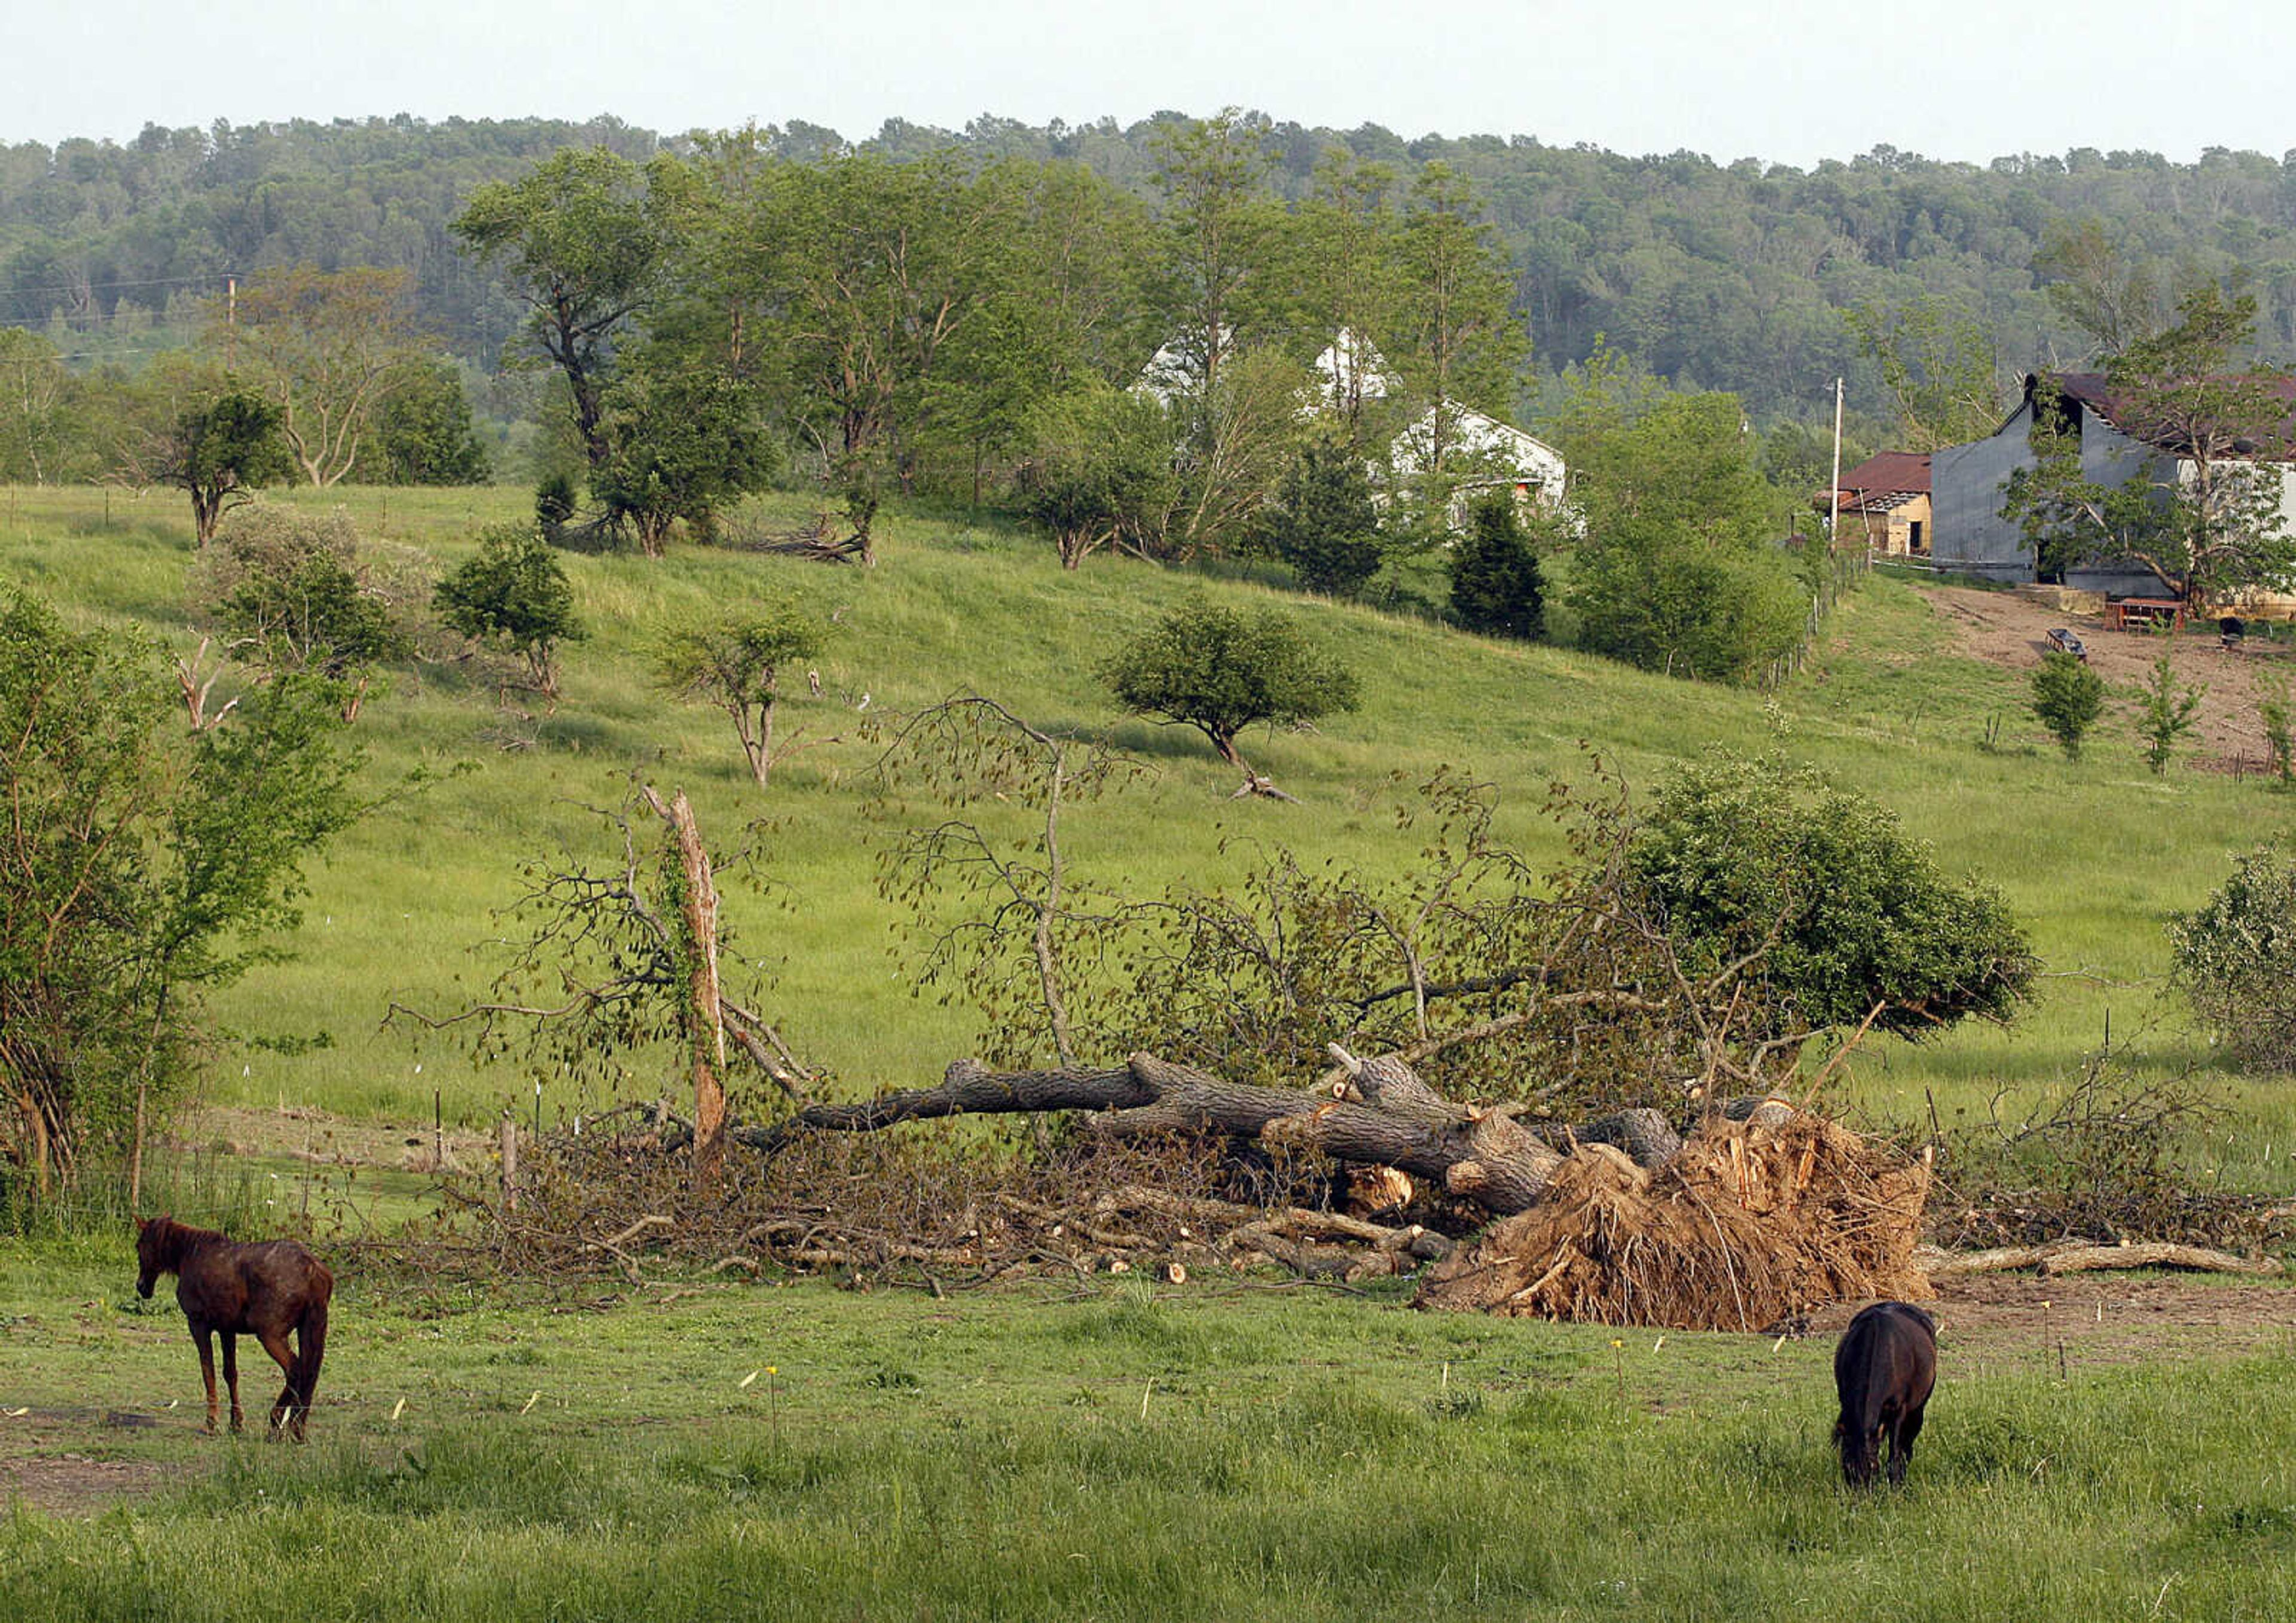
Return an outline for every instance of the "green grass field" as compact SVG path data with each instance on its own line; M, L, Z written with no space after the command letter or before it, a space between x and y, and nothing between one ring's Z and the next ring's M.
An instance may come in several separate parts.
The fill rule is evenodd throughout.
M2292 1347L2285 1326L2202 1348L2165 1331L2143 1363L2120 1362L2075 1324L2062 1373L2050 1348L1946 1332L1939 1392L1906 1489L1857 1497L1839 1488L1831 1449L1830 1340L1636 1332L1412 1313L1389 1296L1297 1295L1206 1281L1184 1289L1015 1287L949 1299L804 1284L655 1291L599 1311L345 1287L308 1447L196 1435L198 1373L171 1303L136 1304L125 1246L0 1247L0 1468L49 1489L86 1478L130 1497L99 1515L20 1512L0 1521L0 1614L13 1619L1202 1619L1570 1618L2279 1619L2296 1605L2296 1422L2277 1395ZM276 1379L258 1357L242 1377L258 1426Z
M2000 885L2030 925L2050 974L2041 1003L2012 1029L1967 1029L1926 1045L1874 1044L1857 1064L1857 1092L1876 1114L1900 1120L1981 1107L1999 1083L2043 1087L2068 1075L2112 1025L2162 1068L2207 1058L2161 988L2167 913L2196 905L2228 872L2227 852L2286 826L2295 799L2190 769L2154 780L2123 739L2101 738L2077 765L2046 749L2012 672L1952 655L1918 587L1878 577L1843 603L1811 664L1775 698L1670 681L1551 647L1501 644L1420 622L1100 556L1070 575L1029 537L913 516L886 521L882 567L865 572L685 547L663 560L567 557L591 636L569 649L561 702L505 714L492 684L465 667L401 671L360 723L378 789L417 767L464 769L353 829L316 865L295 961L249 980L218 1003L222 1024L248 1037L327 1035L332 1045L291 1057L240 1042L214 1068L215 1102L316 1105L347 1114L482 1124L508 1101L530 1111L535 1078L510 1068L474 1071L458 1043L380 1024L390 1000L441 1012L476 996L501 963L489 951L522 861L569 850L603 859L615 848L595 810L619 803L632 773L689 792L720 844L759 818L762 889L732 889L726 906L747 974L802 1054L854 1092L926 1081L975 1045L967 1014L913 995L916 964L896 951L900 914L873 884L885 843L933 809L883 790L857 704L882 717L966 690L993 696L1042 724L1103 726L1112 714L1092 669L1135 626L1193 594L1284 603L1361 673L1364 705L1309 734L1250 737L1246 749L1304 804L1228 803L1229 778L1193 734L1127 723L1117 734L1154 769L1119 798L1077 809L1067 830L1078 869L1135 894L1234 877L1246 859L1218 848L1238 833L1391 872L1416 848L1389 815L1400 789L1448 763L1501 786L1504 835L1534 851L1555 846L1537 809L1551 777L1585 777L1583 743L1643 782L1712 743L1804 758L1893 807L1950 868ZM187 651L188 518L159 495L15 488L0 507L0 572L86 615L139 626L172 650ZM839 617L840 633L820 668L826 696L785 702L783 726L826 741L788 761L765 794L750 784L723 717L668 701L650 683L649 639L665 624L762 593L790 596ZM446 566L465 556L480 524L517 516L520 492L358 489L283 499L345 503L363 533L422 548ZM2263 1128L2230 1144L2220 1176L2232 1185L2287 1190L2296 1119L2281 1087L2226 1078ZM545 1117L594 1107L595 1095L543 1076ZM2006 748L1980 747L1997 713ZM627 1085L650 1093L668 1060Z
M2296 1613L2296 1489L2288 1474L2287 1300L2269 1335L2177 1334L2061 1368L2044 1340L1948 1346L1948 1389L1905 1493L1858 1501L1834 1487L1826 1340L1641 1333L1414 1316L1391 1298L1119 1286L1080 1299L1031 1286L953 1298L716 1284L586 1307L453 1297L347 1277L309 1448L193 1437L198 1375L178 1318L135 1304L124 1234L0 1244L0 1486L89 1477L86 1497L0 1521L0 1618L1379 1618L1401 1616L2267 1619ZM2285 826L2296 799L2193 770L2154 780L2119 738L2067 764L2025 718L2014 674L1955 656L1917 586L1877 578L1845 602L1805 671L1774 697L1666 681L1552 647L1503 645L1416 621L1099 556L1071 576L1025 536L896 514L873 572L682 548L665 560L566 558L592 635L570 649L557 707L505 714L490 683L463 668L398 672L359 724L378 791L418 767L463 768L356 827L316 865L295 957L223 996L209 1103L279 1116L272 1151L309 1150L302 1106L422 1134L536 1109L534 1076L473 1066L455 1040L380 1026L390 1000L444 1012L485 987L521 862L568 848L601 859L630 773L688 791L719 843L758 818L764 890L729 886L725 904L763 1010L849 1094L929 1081L976 1041L972 1018L920 996L875 874L886 842L932 808L882 789L858 719L978 691L1046 724L1098 726L1111 717L1092 668L1133 627L1194 594L1284 604L1357 666L1365 704L1308 734L1251 737L1245 750L1303 804L1229 803L1230 777L1193 735L1119 727L1153 774L1068 824L1071 861L1135 893L1241 872L1220 842L1239 833L1391 872L1416 850L1390 815L1397 790L1449 763L1502 786L1504 835L1533 851L1556 848L1538 809L1551 776L1583 776L1582 742L1644 782L1710 744L1792 754L1893 807L1950 869L1998 884L2029 924L2049 971L2040 1004L2015 1026L1867 1047L1849 1086L1864 1113L1909 1124L2058 1086L2112 1028L2159 1070L2209 1058L2162 988L2167 913L2199 903L2244 846ZM0 578L187 652L188 515L156 493L0 491ZM652 691L647 639L676 618L770 592L838 614L821 700L791 701L783 721L824 739L756 791L723 719ZM155 1174L209 1209L265 1222L269 1201L387 1221L422 1209L425 1181L404 1172L342 1173L202 1143ZM522 493L350 489L339 497L365 532L458 561L483 523L518 517ZM2203 1158L2224 1186L2291 1193L2296 1119L2284 1083L2224 1075L2239 1127ZM596 1108L602 1089L543 1077L545 1116ZM638 1056L623 1086L645 1097L675 1085L668 1056ZM252 1039L320 1033L332 1045L289 1057ZM250 1360L250 1407L268 1408L268 1363Z

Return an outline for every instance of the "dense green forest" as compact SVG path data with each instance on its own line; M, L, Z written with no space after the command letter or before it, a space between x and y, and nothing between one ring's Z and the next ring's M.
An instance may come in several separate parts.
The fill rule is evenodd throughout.
M1884 384L1842 314L1942 299L1983 324L2005 370L2036 358L2082 359L2095 348L2042 294L2051 229L2094 219L2123 255L2167 266L2179 279L2243 277L2259 299L2260 347L2277 359L2296 355L2296 161L2213 148L2192 164L2140 152L2005 156L1988 166L1937 162L1885 147L1807 171L1745 159L1726 166L1693 152L1631 156L1518 137L1401 137L1373 124L1339 132L1246 116L1266 157L1265 187L1288 202L1311 195L1316 167L1332 150L1393 168L1404 190L1425 164L1440 161L1469 184L1507 259L1537 376L1551 377L1592 353L1601 334L1677 385L1734 390L1760 421L1820 416L1836 374L1849 377L1853 406L1884 413ZM225 276L288 266L397 267L411 274L422 317L455 354L491 370L517 336L522 312L509 290L465 255L448 225L478 185L516 176L560 148L600 145L630 160L701 150L702 138L661 135L611 120L422 120L406 118L146 131L124 144L87 139L0 147L0 322L41 329L73 360L133 359L166 344L153 328L185 324L193 300L220 292ZM1032 127L988 118L952 132L893 121L862 143L802 123L751 132L758 151L801 161L850 149L900 160L952 150L968 162L1079 163L1132 197L1152 197L1157 134L1186 120L1162 113L1139 124Z

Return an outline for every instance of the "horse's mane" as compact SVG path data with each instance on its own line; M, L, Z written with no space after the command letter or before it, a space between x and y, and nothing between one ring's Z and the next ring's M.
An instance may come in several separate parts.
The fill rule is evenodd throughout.
M177 1222L169 1215L152 1219L144 1232L145 1236L153 1237L163 1256L179 1256L209 1243L230 1243L228 1237L222 1233Z

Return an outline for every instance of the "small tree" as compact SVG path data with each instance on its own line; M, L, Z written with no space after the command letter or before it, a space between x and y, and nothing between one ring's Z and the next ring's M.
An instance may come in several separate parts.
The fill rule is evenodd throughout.
M502 644L525 660L532 688L547 696L557 696L556 647L561 642L578 640L585 634L574 609L572 590L558 561L535 526L495 526L482 532L479 553L439 582L433 597L434 605L447 625L472 639Z
M706 533L718 507L764 484L774 468L773 452L746 389L723 373L633 366L616 380L604 397L601 432L607 452L591 469L591 488L611 523L632 528L646 557L660 557L670 527L680 520Z
M2290 684L2285 676L2260 682L2261 694L2258 703L2259 717L2267 738L2270 770L2284 785L2296 778L2296 711L2292 711Z
M1119 652L1098 673L1127 711L1172 725L1193 726L1205 734L1222 759L1245 775L1239 794L1279 795L1268 780L1254 773L1235 748L1236 735L1256 723L1293 725L1357 707L1357 683L1352 672L1337 660L1318 651L1289 621L1269 610L1252 614L1199 602L1173 611Z
M827 640L828 626L792 605L782 604L759 612L726 618L707 626L675 630L664 638L656 660L659 683L678 697L706 702L726 712L732 720L757 785L765 787L775 759L775 719L782 674L790 667L816 658Z
M2105 687L2103 678L2084 662L2061 649L2046 652L2042 662L2032 676L2032 711L2057 739L2070 760L2079 758L2082 740L2103 712Z
M2175 680L2169 654L2164 652L2152 666L2150 676L2136 690L2139 703L2137 728L2147 764L2155 776L2164 775L2178 740L2197 726L2196 714L2206 691L2205 685L2179 688Z
M1154 401L1098 382L1042 403L1030 415L1028 432L1035 449L1022 469L1019 504L1023 515L1052 532L1063 569L1074 570L1094 551L1107 544L1147 554L1158 546L1179 490L1173 467L1175 445L1170 419Z
M1538 556L1521 521L1513 496L1509 491L1484 498L1472 508L1469 532L1449 554L1450 597L1453 614L1466 628L1495 636L1536 641L1544 631L1543 583Z
M281 431L282 414L278 406L253 393L233 389L179 412L159 447L152 475L156 482L187 491L193 505L196 545L203 547L212 540L224 512L251 499L260 486L290 474L295 465Z
M1983 884L1946 877L1924 845L1906 836L1893 813L1805 769L1724 755L1677 772L1663 785L1628 849L1631 886L1665 929L1687 968L1706 972L1758 954L1759 980L1775 1002L1768 1024L1779 1029L1863 1024L1914 1039L1934 1034L1969 1016L2004 1021L2031 995L2039 963L2001 896Z
M1341 444L1311 441L1285 476L1275 503L1259 515L1256 527L1259 544L1293 569L1306 589L1340 597L1353 597L1376 575L1384 560L1378 516L1363 463Z
M0 1191L21 1176L37 1198L70 1186L93 1156L125 1163L132 1188L143 1126L199 1073L206 994L277 955L276 941L295 925L300 865L360 810L350 783L359 759L341 744L331 684L290 676L245 696L223 725L186 730L175 687L145 645L128 635L74 630L42 602L0 594L0 839L9 857L0 866Z
M2233 876L2197 911L2172 915L2169 929L2173 957L2172 979L2187 995L2196 1013L2236 1062L2279 1070L2296 1070L2296 866L2278 844L2266 844L2236 859Z

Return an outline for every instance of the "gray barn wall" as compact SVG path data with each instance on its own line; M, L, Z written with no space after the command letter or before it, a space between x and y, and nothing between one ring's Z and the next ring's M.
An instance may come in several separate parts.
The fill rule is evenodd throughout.
M1969 444L1939 449L1931 455L1933 531L1931 553L1936 566L2007 582L2030 582L2036 578L2033 560L2016 525L2000 516L2004 486L2013 470L2034 465L2027 438L2031 408L2029 400L1992 437ZM2081 427L2082 471L2088 479L2108 484L2121 484L2152 454L2095 414L2084 411ZM2065 585L2114 596L2159 596L2165 589L2150 571L2129 566L2092 565L2070 570Z

